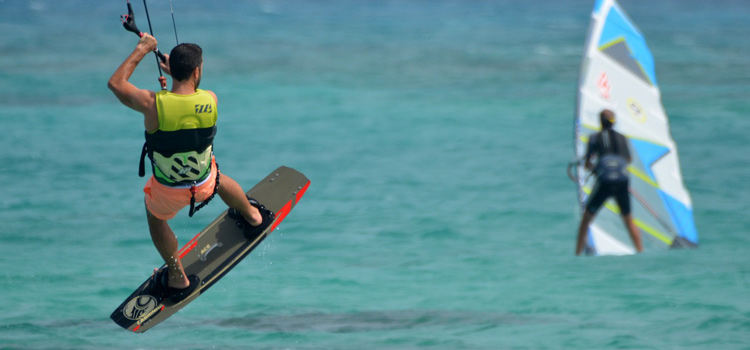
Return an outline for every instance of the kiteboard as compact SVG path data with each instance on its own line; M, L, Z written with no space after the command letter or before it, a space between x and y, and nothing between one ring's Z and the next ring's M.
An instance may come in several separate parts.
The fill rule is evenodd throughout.
M145 332L168 318L205 292L225 275L255 248L282 222L303 196L310 183L306 176L291 168L282 166L275 170L251 189L246 194L275 213L276 217L272 224L262 232L247 237L243 228L246 223L242 220L236 220L229 215L229 210L225 210L222 214L181 248L178 252L186 274L198 276L200 280L198 288L190 295L176 304L158 294L159 287L150 277L136 289L110 316L113 321L125 329L139 333Z

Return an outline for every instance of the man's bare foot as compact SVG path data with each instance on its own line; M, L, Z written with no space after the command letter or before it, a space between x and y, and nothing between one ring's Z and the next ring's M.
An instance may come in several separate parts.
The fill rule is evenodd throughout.
M181 279L177 278L173 278L169 272L168 273L168 281L167 286L170 287L178 289L184 289L190 286L190 282L187 277L183 274L181 275ZM156 275L159 270L159 268L154 268L152 275L152 277Z

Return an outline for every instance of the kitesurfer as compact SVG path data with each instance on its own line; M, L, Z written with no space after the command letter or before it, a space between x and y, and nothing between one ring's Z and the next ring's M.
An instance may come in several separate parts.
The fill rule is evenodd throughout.
M213 91L199 89L203 71L202 49L196 44L178 44L166 58L166 63L160 62L161 69L173 78L171 91L164 90L157 92L138 88L128 81L137 66L146 55L157 50L157 40L147 33L141 33L141 38L133 51L117 69L108 81L108 87L124 105L143 114L146 140L141 158L140 173L143 177L144 158L147 154L152 164L153 174L144 186L147 221L154 245L166 263L167 269L155 271L154 278L156 283L164 287L165 297L177 303L192 293L200 282L195 275L186 276L178 254L178 242L168 223L182 208L190 205L192 217L195 202L207 203L217 192L223 201L249 224L248 230L264 230L274 219L274 214L255 201L246 197L240 185L227 175L219 172L213 153L213 139L216 132L217 110L217 96Z

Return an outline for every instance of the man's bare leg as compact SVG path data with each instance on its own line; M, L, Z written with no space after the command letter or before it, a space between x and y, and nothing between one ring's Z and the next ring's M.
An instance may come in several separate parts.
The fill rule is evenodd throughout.
M595 215L586 210L585 210L581 220L579 228L576 249L576 256L580 255L583 250L587 236L589 225L594 216Z
M176 237L166 221L153 216L146 208L148 224L153 243L167 265L168 269L168 286L181 289L188 287L190 283L184 271L181 261L178 256L178 242Z
M263 219L258 209L251 205L248 201L244 191L238 183L228 176L222 173L220 179L220 183L217 189L217 192L223 201L231 208L233 208L239 211L245 219L248 222L253 226L257 226L261 224Z
M629 232L632 241L636 249L639 253L643 251L642 243L640 233L634 223L632 218L632 214L629 214L622 217L625 225Z

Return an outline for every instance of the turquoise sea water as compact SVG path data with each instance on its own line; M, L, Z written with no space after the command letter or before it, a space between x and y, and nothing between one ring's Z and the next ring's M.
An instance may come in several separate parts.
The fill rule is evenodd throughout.
M639 256L579 258L573 256L577 217L575 185L567 179L564 168L573 155L573 111L579 63L593 1L341 1L173 1L180 41L199 43L206 50L202 87L218 93L220 119L215 151L222 170L247 188L281 164L304 172L313 182L304 199L274 234L209 292L166 321L144 334L125 332L108 319L109 314L161 262L147 232L137 165L142 137L142 117L120 105L106 87L106 80L135 46L136 37L121 28L118 17L126 12L125 1L0 0L0 122L4 189L0 209L0 349L750 349L750 186L748 182L750 111L750 2L734 1L623 0L622 5L644 33L655 57L656 69L687 186L692 195L701 247L690 251L650 251ZM183 211L171 223L182 245L226 208L216 201L190 219ZM151 1L149 9L160 48L167 53L174 44L168 1ZM149 55L131 78L138 87L157 89L155 60ZM148 28L140 1L132 1L141 30Z

